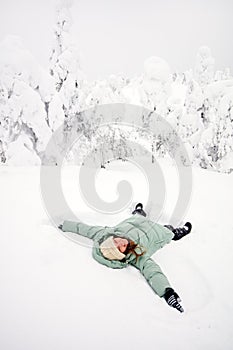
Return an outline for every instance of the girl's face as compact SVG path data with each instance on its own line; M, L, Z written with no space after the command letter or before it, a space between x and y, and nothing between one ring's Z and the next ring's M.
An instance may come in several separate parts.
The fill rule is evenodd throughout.
M113 239L116 246L121 253L124 253L126 249L128 244L128 240L123 238L118 237L120 238L115 238Z

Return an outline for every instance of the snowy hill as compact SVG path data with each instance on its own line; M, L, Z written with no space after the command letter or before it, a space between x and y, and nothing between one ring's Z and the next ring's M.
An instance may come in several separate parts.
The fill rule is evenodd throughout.
M199 169L192 170L194 177L191 202L184 219L190 220L194 227L191 235L178 242L173 242L153 256L166 274L175 290L180 295L185 312L181 314L166 305L164 300L155 295L140 273L132 267L121 270L113 270L99 264L91 258L91 248L83 246L66 237L54 227L46 213L40 193L40 172L38 167L0 167L1 215L0 258L0 276L1 280L0 303L0 348L6 350L23 350L108 349L118 349L124 347L137 350L144 348L191 350L232 350L233 300L231 294L233 283L232 271L233 261L233 233L232 210L230 200L233 196L233 174L228 175ZM101 169L98 175L100 194L105 200L114 200L116 183L121 176L133 181L134 201L141 199L146 204L146 185L137 173L127 167L127 163L118 163L116 168ZM114 216L94 212L84 204L77 191L72 191L72 182L69 176L65 177L64 190L68 195L71 204L87 223L112 226L130 215L129 209ZM174 184L173 178L168 176L168 183ZM167 174L171 174L171 169L167 165ZM150 203L150 211L153 211L154 203Z

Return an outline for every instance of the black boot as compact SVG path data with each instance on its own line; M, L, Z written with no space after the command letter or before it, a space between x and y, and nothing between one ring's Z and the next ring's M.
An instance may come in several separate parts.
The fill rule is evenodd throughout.
M133 215L137 213L145 217L147 216L147 215L143 209L143 205L142 203L138 203L135 207L134 211L132 213Z
M171 225L164 225L164 227L165 227L172 231L174 230L174 227Z
M174 233L174 237L171 239L175 240L178 240L182 238L191 232L192 226L193 225L189 222L186 222L184 226L180 228L176 228L171 231Z

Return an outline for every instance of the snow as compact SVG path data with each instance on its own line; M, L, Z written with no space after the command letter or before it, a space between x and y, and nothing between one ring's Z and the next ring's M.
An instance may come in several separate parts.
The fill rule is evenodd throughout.
M116 349L126 346L135 350L156 348L162 350L173 348L184 350L222 349L227 350L232 349L232 320L233 302L231 296L233 281L232 273L233 259L232 251L233 241L232 207L230 203L233 193L233 174L221 174L193 167L193 179L192 198L184 218L193 222L193 233L180 241L169 244L153 256L166 274L175 290L180 295L185 312L181 314L171 308L161 299L155 295L138 270L131 267L121 270L113 270L99 264L92 259L90 246L92 242L84 239L87 244L75 244L75 235L70 235L70 240L54 227L46 213L40 191L40 174L39 167L21 167L1 166L0 172L1 210L0 265L1 288L0 295L0 327L1 331L0 348L6 350L57 349ZM104 200L115 200L115 189L120 177L132 180L135 202L142 198L146 205L146 181L143 181L142 174L128 166L127 162L115 162L106 169L100 169L97 178L97 188ZM113 225L127 217L131 211L126 210L114 215L100 213L91 209L84 203L77 190L77 173L73 167L64 170L63 180L65 193L74 209L81 219L90 224ZM177 192L173 176L174 172L170 165L163 163L168 185L168 196L170 203ZM156 207L156 197L154 202L148 204L151 214ZM61 219L69 219L65 215Z

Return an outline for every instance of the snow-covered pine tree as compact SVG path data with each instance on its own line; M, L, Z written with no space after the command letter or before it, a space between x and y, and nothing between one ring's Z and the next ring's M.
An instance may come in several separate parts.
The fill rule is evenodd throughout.
M111 103L123 103L124 101L124 97L122 93L123 88L129 83L129 79L125 79L124 77L117 75L112 74L108 77L107 82L107 83L111 90Z
M202 87L212 82L214 78L214 67L215 61L213 57L212 56L210 48L206 46L201 46L198 51L196 59L196 63L194 73L195 79L200 85Z
M28 158L28 164L38 164L39 160L43 157L43 152L51 135L46 107L50 100L53 93L51 81L52 79L40 66L33 57L24 47L20 39L15 36L8 36L1 44L0 73L0 85L4 95L7 99L6 103L1 103L2 124L4 135L2 142L4 146L6 162L8 163L11 157L11 164L15 163L20 164L19 158L24 159L21 164L24 164ZM11 152L10 148L12 147L17 150L13 143L21 143L21 151ZM23 150L27 155L23 156ZM27 158L29 152L30 156Z
M218 108L218 116L217 120L215 124L215 135L216 157L217 157L216 166L217 170L223 172L227 171L228 172L233 170L232 168L233 164L227 164L225 161L229 154L232 154L233 148L233 91L223 97L220 102Z
M166 61L159 57L154 57L154 56L147 59L144 63L144 70L142 80L142 87L146 95L148 100L151 101L153 107L149 109L156 110L161 116L165 117L166 112L167 108L166 104L167 100L170 95L171 91L172 76L170 67Z
M67 141L68 134L72 128L73 122L80 118L80 100L79 102L80 89L84 79L84 77L80 67L80 57L76 42L74 40L71 33L72 20L70 10L73 4L73 0L56 0L55 4L56 14L56 23L54 29L54 35L55 39L50 60L50 73L54 79L57 93L55 94L54 98L51 102L51 109L50 118L52 126L54 130L62 123L64 123L64 140L63 138L64 148ZM80 124L80 129L83 124L81 117Z
M203 119L204 115L201 115L201 110L203 106L204 102L204 98L201 87L199 85L195 80L191 79L187 85L186 94L184 102L184 112L181 118L181 127L182 129L181 134L185 139L190 136L200 128L201 130L203 127Z
M57 91L60 91L64 84L68 80L73 83L77 85L79 84L79 80L81 77L79 51L78 53L77 45L73 39L71 33L72 19L71 15L70 10L73 4L73 0L55 0L56 19L56 23L54 27L54 42L52 52L50 59L50 74L54 77Z
M5 164L6 162L6 155L5 155L7 144L8 138L8 134L10 129L9 122L9 113L8 98L10 98L11 91L9 90L8 92L6 85L4 84L3 77L3 73L1 70L0 77L0 164Z

